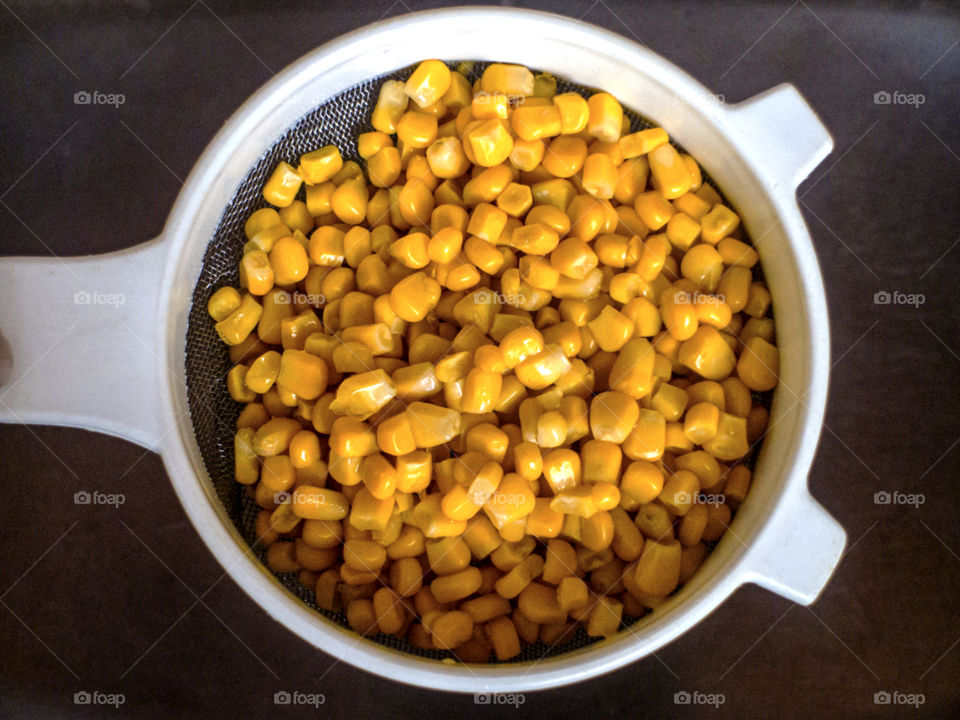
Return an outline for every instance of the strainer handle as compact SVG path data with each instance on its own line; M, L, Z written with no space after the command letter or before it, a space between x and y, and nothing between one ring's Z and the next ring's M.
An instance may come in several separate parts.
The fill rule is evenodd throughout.
M792 191L829 155L834 146L833 138L813 109L793 84L783 83L728 108L728 133L747 151L743 156L759 158L757 171L766 178L771 187L778 187Z
M778 504L776 513L766 524L755 542L744 564L749 569L745 581L754 583L802 605L809 605L816 601L842 559L847 539L845 529L810 494L805 484L794 490Z
M0 287L4 291L0 305L0 422L81 427L119 436L155 450L163 433L160 417L160 352L159 294L167 250L161 238L123 251L100 255L64 258L14 257L0 258Z

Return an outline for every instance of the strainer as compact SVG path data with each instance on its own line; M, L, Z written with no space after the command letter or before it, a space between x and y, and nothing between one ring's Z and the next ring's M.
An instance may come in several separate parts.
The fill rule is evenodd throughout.
M829 134L795 88L785 84L730 107L666 60L618 35L557 15L515 9L461 8L415 13L360 29L314 51L279 74L251 98L214 138L187 179L160 238L125 251L86 258L11 258L0 260L0 326L12 354L12 372L0 391L0 421L82 426L122 437L161 453L173 486L199 534L233 579L276 620L313 645L358 667L405 683L453 691L502 692L540 689L593 677L655 651L706 616L740 585L752 581L799 603L813 603L831 575L845 544L844 530L808 494L807 479L825 409L829 353L825 295L813 248L795 200L796 185L833 149ZM232 439L238 408L226 391L227 353L204 310L210 293L222 284L236 284L245 217L264 204L259 191L275 163L332 142L356 160L356 134L370 129L368 119L380 83L425 58L514 62L557 75L563 90L603 89L664 128L698 160L739 212L760 254L775 306L782 378L771 405L770 430L756 466L753 489L724 536L697 574L662 606L608 640L592 641L582 633L561 647L531 646L513 663L468 666L437 661L444 655L420 650L391 636L364 640L348 629L341 616L326 616L311 606L312 596L292 578L272 574L250 548L255 508L233 479Z

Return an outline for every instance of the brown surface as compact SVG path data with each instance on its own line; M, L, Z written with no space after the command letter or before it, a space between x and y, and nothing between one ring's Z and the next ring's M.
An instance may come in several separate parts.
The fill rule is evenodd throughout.
M834 362L827 424L811 477L812 493L848 528L850 550L818 604L807 609L748 585L709 618L653 657L591 682L526 697L521 712L534 716L577 715L593 717L956 717L960 708L958 463L960 342L955 279L960 261L957 179L960 172L957 89L960 85L960 21L951 6L928 3L921 14L885 4L588 2L551 3L551 8L641 40L735 103L784 80L796 84L835 135L837 150L801 189L806 216L821 260L831 311ZM415 717L514 710L475 706L472 697L421 691L339 664L276 624L227 577L186 520L157 456L120 440L88 432L45 427L0 426L0 480L5 508L0 558L0 717L246 717L319 713L273 705L276 690L324 694L321 712L332 717ZM380 17L428 7L425 2L289 4L290 10L262 10L259 3L181 2L166 7L81 1L68 10L16 4L0 7L1 98L0 250L4 254L84 254L123 248L157 235L188 169L226 117L274 72L318 44ZM125 93L121 109L75 106L71 96L82 89ZM94 489L126 496L120 509L74 505L74 492ZM81 690L124 693L121 709L74 705L73 694ZM882 489L925 494L920 508L875 505L872 495ZM874 105L873 94L880 89L926 94L922 107ZM874 705L879 690L924 694L920 709ZM674 704L675 691L724 694L720 710ZM920 308L873 304L877 290L924 293Z

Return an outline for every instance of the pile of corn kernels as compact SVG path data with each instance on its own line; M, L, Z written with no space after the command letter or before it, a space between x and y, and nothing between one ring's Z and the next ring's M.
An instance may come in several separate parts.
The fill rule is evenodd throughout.
M751 395L775 388L779 360L767 288L752 275L759 256L743 238L738 216L703 179L695 159L676 150L661 127L631 133L619 101L605 92L556 94L556 79L515 65L490 64L476 83L437 60L426 60L405 81L385 81L371 119L373 130L357 137L364 168L328 145L275 168L262 191L269 206L247 219L239 288L221 287L207 305L234 364L225 380L232 398L245 405L236 424L235 474L260 507L256 536L273 571L298 574L322 610L344 612L351 627L363 635L394 634L423 649L452 650L462 662L508 661L537 639L551 646L567 641L579 625L592 637L611 636L627 621L659 605L695 572L749 490L751 473L744 463L767 428L768 413Z

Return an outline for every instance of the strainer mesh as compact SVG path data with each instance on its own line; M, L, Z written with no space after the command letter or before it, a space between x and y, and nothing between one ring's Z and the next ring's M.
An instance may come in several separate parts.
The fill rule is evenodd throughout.
M188 324L186 348L186 373L189 407L196 440L211 481L228 514L249 543L255 542L255 520L260 508L234 479L233 442L235 423L241 407L228 394L225 377L231 366L227 348L219 339L205 308L213 291L225 285L238 286L238 265L246 239L243 229L245 220L254 210L268 206L260 193L268 175L279 161L286 161L295 165L300 155L324 145L333 144L339 147L344 158L363 163L357 154L356 138L359 133L371 130L369 116L376 101L380 85L387 79L402 79L409 74L409 69L371 79L345 91L305 115L268 148L239 184L232 200L226 207L204 256L202 268L193 295ZM580 627L569 642L550 647L540 641L526 647L514 663L559 655L595 642ZM316 607L313 592L300 585L295 574L277 574L287 589L318 612L348 628L344 613L330 613ZM448 652L422 650L392 635L381 634L372 638L373 642L422 657L443 658L453 655ZM576 92L588 97L593 90L558 80L558 92ZM632 131L651 126L649 122L628 110ZM470 81L478 78L485 65L476 63ZM259 549L255 553L263 560L265 553Z

